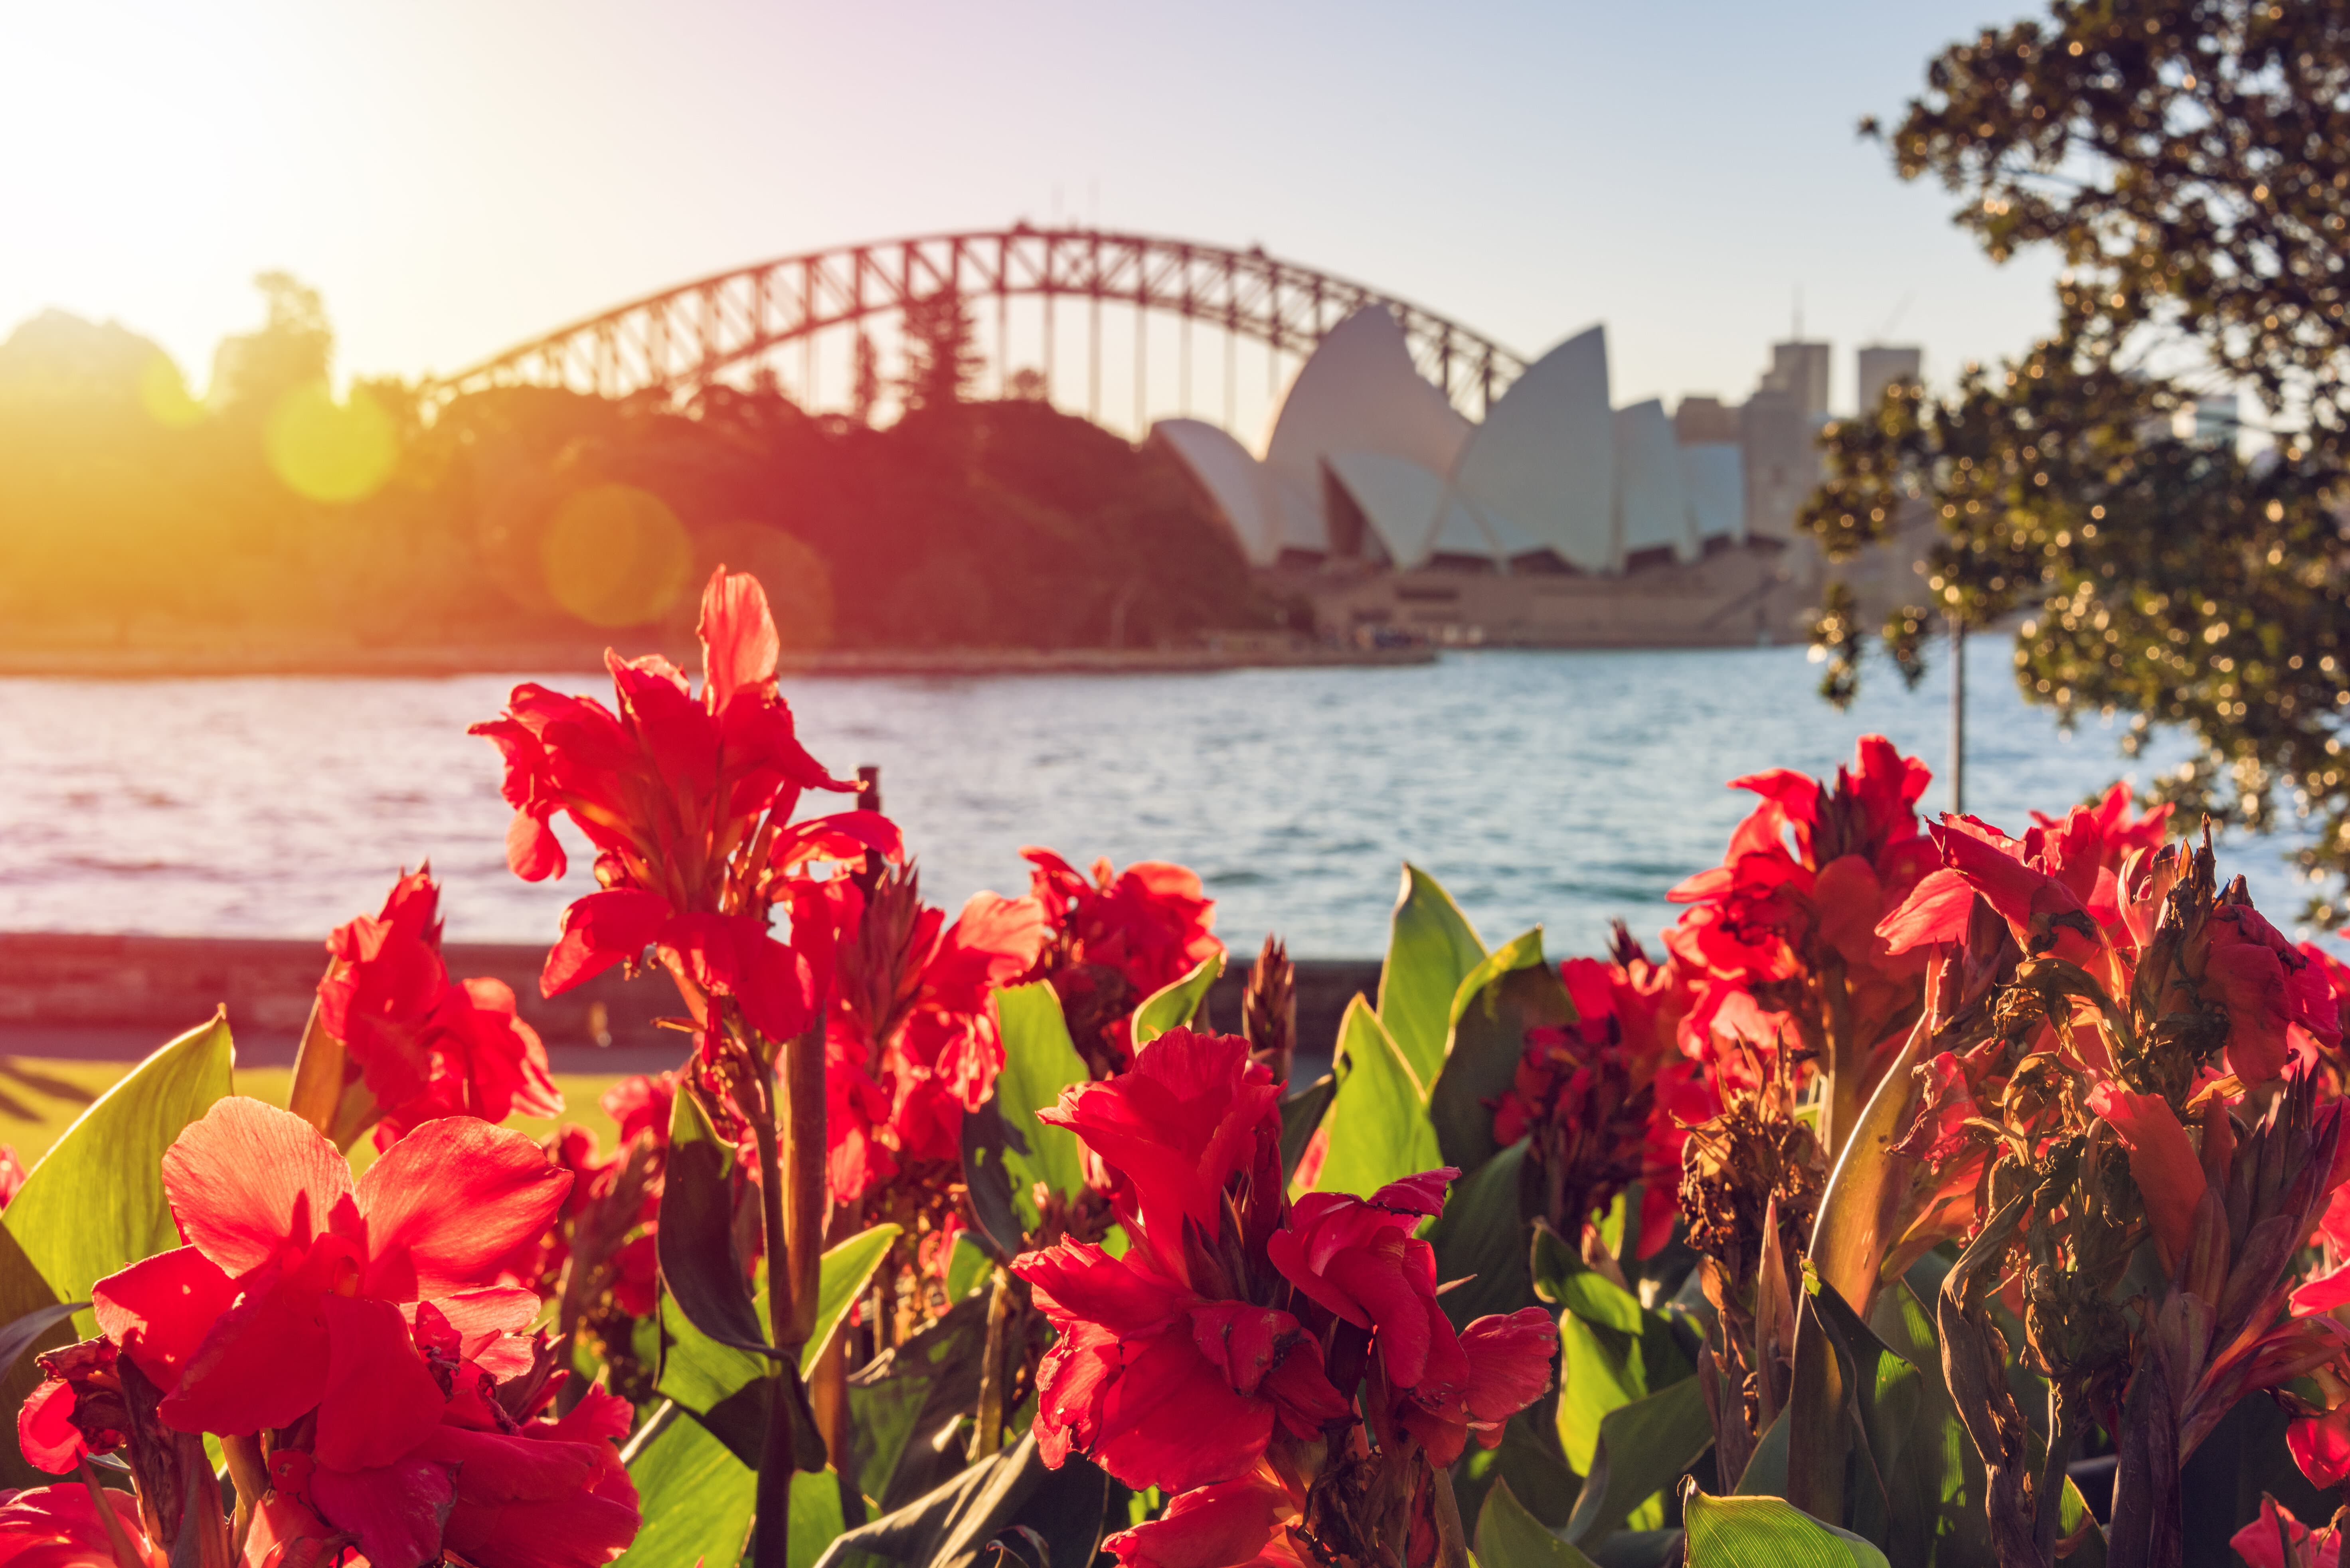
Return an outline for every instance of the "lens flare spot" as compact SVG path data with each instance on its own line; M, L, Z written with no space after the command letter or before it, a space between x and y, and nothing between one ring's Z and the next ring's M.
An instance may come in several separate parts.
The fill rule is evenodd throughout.
M547 591L566 611L593 625L613 628L642 625L659 619L678 603L692 575L692 545L674 514L657 495L630 486L608 483L581 490L563 500L541 538L541 566Z
M179 368L167 354L157 352L150 357L140 371L137 388L139 400L144 411L158 423L168 428L180 429L192 426L203 418L203 405L191 395Z
M390 415L363 389L354 389L347 401L337 402L324 383L315 383L285 394L271 410L265 426L264 443L271 469L285 484L305 498L326 503L351 503L373 493L389 477L399 457L399 431Z

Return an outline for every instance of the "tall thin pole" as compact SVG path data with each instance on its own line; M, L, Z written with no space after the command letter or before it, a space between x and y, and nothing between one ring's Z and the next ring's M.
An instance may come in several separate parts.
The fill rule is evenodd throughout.
M1953 815L1964 814L1965 711L1964 625L1962 618L1954 614L1948 618L1950 643L1950 810Z

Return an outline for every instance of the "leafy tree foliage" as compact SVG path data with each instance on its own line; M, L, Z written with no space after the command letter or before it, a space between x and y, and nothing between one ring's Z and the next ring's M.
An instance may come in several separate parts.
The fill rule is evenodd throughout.
M2158 726L2184 731L2199 752L2158 794L2262 828L2290 808L2324 822L2302 865L2334 888L2350 867L2350 770L2341 739L2350 705L2350 549L2345 549L2345 471L2350 442L2350 12L2321 0L2251 4L2237 0L2060 0L2047 14L1951 47L1929 65L1927 90L1889 130L1867 121L1905 180L1933 176L1963 201L1956 217L2002 262L2027 246L2053 246L2065 261L2054 332L2001 367L1971 367L1947 395L1905 386L1825 437L1831 478L1802 518L1833 559L1845 559L1925 508L1941 528L1927 568L1932 603L1896 611L1881 636L1908 679L1920 674L1920 637L1941 616L1980 626L2022 612L2014 660L2023 694L2062 714L2125 714L2133 753ZM1832 591L1814 634L1832 656L1824 693L1848 701L1866 639L1847 591ZM2246 457L2234 431L2187 432L2197 398L2245 391L2270 441ZM2313 919L2343 919L2339 894L2313 905Z

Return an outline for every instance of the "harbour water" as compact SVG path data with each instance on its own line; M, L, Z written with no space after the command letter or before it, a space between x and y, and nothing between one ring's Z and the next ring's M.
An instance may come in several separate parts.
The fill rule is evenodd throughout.
M1076 862L1164 857L1196 867L1219 905L1218 931L1240 950L1277 930L1299 956L1367 957L1380 950L1401 860L1410 858L1443 879L1489 940L1544 922L1553 953L1596 950L1617 915L1645 938L1676 916L1664 892L1714 859L1752 797L1722 787L1728 778L1776 764L1827 774L1863 732L1881 732L1941 773L1947 746L1946 688L1939 670L1915 693L1881 668L1849 713L1820 702L1801 649L1700 651L1459 652L1417 668L1269 670L1158 676L786 680L806 742L835 773L880 764L888 809L905 827L931 898L952 907L979 888L1023 891L1022 845L1046 844ZM496 713L516 676L431 679L0 680L0 929L312 938L375 904L400 868L431 858L452 940L545 941L567 899L590 889L583 854L567 881L529 886L505 870L497 757L465 724ZM2113 730L2090 722L2068 737L2015 693L2002 637L1971 642L1968 807L2018 832L2033 808L2059 812L2125 774L2144 781L2185 754L2175 743L2125 760ZM2304 896L2282 862L2282 841L2244 839L2223 850L2223 869L2246 872L2262 908L2289 928ZM565 675L550 684L593 691L597 679ZM1948 804L1939 778L1925 804Z

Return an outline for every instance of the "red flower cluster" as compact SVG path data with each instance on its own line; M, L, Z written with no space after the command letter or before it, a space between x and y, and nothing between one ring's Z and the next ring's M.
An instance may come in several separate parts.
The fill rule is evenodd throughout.
M1477 1321L1457 1334L1437 1303L1433 1251L1412 1231L1440 1208L1449 1169L1392 1184L1369 1199L1315 1193L1290 1208L1280 1179L1278 1089L1240 1037L1175 1030L1143 1046L1128 1073L1069 1089L1044 1118L1071 1128L1117 1179L1117 1210L1133 1242L1122 1258L1073 1241L1024 1255L1013 1264L1061 1335L1039 1370L1036 1436L1049 1465L1082 1451L1126 1484L1179 1492L1161 1519L1114 1536L1106 1545L1126 1564L1191 1568L1326 1560L1327 1548L1360 1556L1373 1541L1417 1564L1432 1553L1432 1491L1473 1432L1485 1444L1546 1386L1556 1334L1540 1308Z
M852 1203L910 1168L959 1163L962 1116L985 1106L1004 1063L993 992L1033 969L1049 934L1035 898L1008 899L986 891L973 896L951 925L941 909L921 903L912 870L892 866L869 881L848 878L798 885L792 904L795 941L812 958L827 995L827 1183L835 1204Z
M302 1119L250 1099L229 1098L186 1129L164 1157L163 1187L186 1244L100 1280L92 1294L102 1337L39 1357L47 1378L19 1413L19 1445L35 1465L62 1474L89 1455L123 1451L140 1490L150 1545L220 1523L200 1434L221 1438L242 1490L259 1501L281 1536L316 1542L309 1554L354 1544L374 1568L420 1568L450 1553L486 1568L591 1568L620 1554L638 1527L636 1496L613 1445L630 1422L626 1402L595 1391L561 1420L538 1418L558 1387L545 1351L521 1336L540 1310L534 1292L494 1284L500 1261L549 1223L570 1182L529 1139L463 1116L428 1121L392 1147L355 1184L341 1155ZM61 1487L15 1498L19 1520L39 1513L68 1533L88 1532Z
M1965 1054L1946 1052L1920 1067L1924 1100L1900 1152L1923 1162L1936 1186L1913 1199L1912 1246L1981 1225L1989 1209L1980 1191L2000 1107L2013 1135L2048 1141L2064 1130L2061 1104L2009 1076L2037 1057L2085 1083L2085 1106L2121 1144L2172 1288L2145 1325L2147 1352L2161 1360L2184 1457L2240 1397L2350 1361L2350 1330L2327 1314L2350 1301L2350 1269L2296 1287L2290 1259L2321 1226L2350 1173L2342 1104L2317 1105L2320 1075L2293 1068L2296 1056L2334 1059L2343 1040L2342 1008L2326 962L2291 945L2251 906L2241 880L2215 889L2210 846L2158 847L2159 816L2132 822L2109 801L2012 838L1973 818L1945 817L1930 833L1943 863L1879 929L1896 945L1959 950L1973 937L1974 909L1987 909L2020 961L2014 996L2032 995L2033 1011ZM2350 1402L2295 1422L2289 1438L2304 1470L2324 1486L2350 1475Z
M1679 1026L1691 1001L1688 983L1676 962L1655 963L1618 923L1611 960L1569 959L1560 971L1578 1021L1563 1028L1531 1030L1512 1085L1496 1105L1492 1136L1503 1147L1532 1134L1529 1152L1542 1210L1557 1234L1574 1240L1620 1195L1637 1187L1638 1209L1630 1255L1648 1258L1668 1241L1679 1211L1678 1191L1687 1129L1721 1111L1706 1075L1679 1049Z
M779 639L757 580L720 568L705 589L699 625L706 674L698 697L682 672L656 654L628 661L608 653L618 711L531 683L515 687L504 717L472 728L498 745L505 759L504 797L517 811L507 838L511 868L531 881L564 874L567 857L550 823L566 814L597 848L596 876L603 889L570 905L541 980L550 997L656 947L701 1023L711 997L733 996L748 1025L773 1041L798 1034L818 1006L806 961L768 932L767 911L811 863L899 853L896 829L878 814L855 811L794 824L789 818L805 789L854 790L823 770L797 742L791 711L775 689Z
M1089 879L1050 849L1030 846L1021 852L1032 865L1033 892L1051 929L1051 939L1025 980L1049 979L1062 1002L1076 1046L1098 1077L1121 1070L1132 1060L1130 1014L1139 1003L1223 949L1212 933L1213 909L1195 872L1174 863L1142 861L1118 872L1106 858L1095 861Z
M333 961L317 989L320 1028L344 1047L344 1104L336 1116L336 1135L353 1137L373 1120L377 1147L387 1147L410 1130L435 1117L463 1115L499 1123L511 1115L554 1116L564 1108L538 1034L518 1017L512 989L494 978L453 980L442 961L438 888L426 867L396 881L378 917L361 916L337 929L326 942ZM353 1086L366 1091L354 1106Z
M1782 1038L1809 1057L1830 1054L1829 1031L1841 1017L1848 1052L1864 1071L1853 1101L1863 1098L1916 1016L1925 959L1893 950L1874 931L1879 919L1902 902L1932 863L1932 848L1920 834L1914 806L1930 778L1926 767L1879 735L1860 738L1852 767L1839 767L1834 786L1781 768L1731 781L1762 801L1737 828L1721 864L1682 881L1667 897L1691 907L1664 940L1693 984L1693 1001L1682 1023L1684 1049L1711 1063L1720 1036L1771 1051Z

